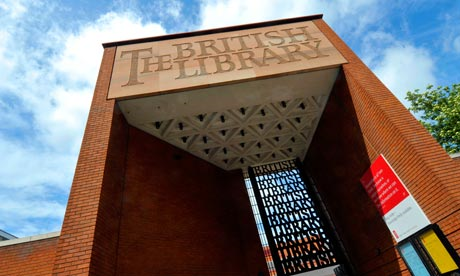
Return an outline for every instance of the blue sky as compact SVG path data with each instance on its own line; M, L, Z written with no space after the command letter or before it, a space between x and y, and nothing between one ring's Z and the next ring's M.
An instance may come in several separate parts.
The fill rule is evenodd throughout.
M326 21L366 63L401 101L407 91L424 87L428 84L447 85L460 82L460 1L388 1L366 0L323 1L275 0L199 0L189 1L167 0L145 1L96 1L92 0L76 1L0 0L0 165L0 228L19 237L60 230L102 53L101 43L106 42L203 29L321 13Z

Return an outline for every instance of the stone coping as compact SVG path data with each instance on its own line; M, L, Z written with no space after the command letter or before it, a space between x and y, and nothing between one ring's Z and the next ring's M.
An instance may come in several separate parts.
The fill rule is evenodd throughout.
M60 236L61 232L59 231L55 232L54 232L42 234L26 237L8 240L2 241L0 241L0 247L6 246L23 243L36 241L45 239L52 238Z

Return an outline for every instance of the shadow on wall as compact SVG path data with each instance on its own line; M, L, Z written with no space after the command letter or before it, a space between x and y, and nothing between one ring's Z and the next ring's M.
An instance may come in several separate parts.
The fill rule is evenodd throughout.
M208 276L221 275L256 275L260 270L268 274L251 209L246 192L241 171L225 171L138 129L129 127L129 142L126 160L125 188L123 194L123 203L119 239L117 275L156 275L160 276L169 275L173 276L186 275Z
M376 275L400 275L400 269L391 235L373 203L360 183L360 179L379 153L374 151L371 145L367 144L360 127L347 82L344 74L340 71L304 162L304 170L312 178L329 213L352 264L357 274Z

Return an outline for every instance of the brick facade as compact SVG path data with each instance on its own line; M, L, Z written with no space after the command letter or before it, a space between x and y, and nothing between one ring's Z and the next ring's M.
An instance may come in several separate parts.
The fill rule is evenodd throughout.
M1 275L137 275L257 275L261 272L268 274L255 223L240 170L227 172L128 125L114 100L108 100L107 96L116 46L105 49L60 237L1 248L0 253ZM304 170L313 180L329 212L341 241L357 275L409 275L408 271L396 250L394 241L375 207L360 184L359 179L378 155L383 153L433 223L438 223L456 250L460 251L459 211L460 195L459 161L451 159L390 92L344 43L320 18L313 21L348 61L341 69L304 162Z
M111 69L115 48L109 48L105 51L77 166L54 265L53 275L254 275L267 270L241 172L227 172L129 126L119 112L114 100L106 100Z
M118 231L121 200L121 193L123 186L123 170L122 163L124 159L122 146L124 139L123 131L126 124L116 108L114 100L105 100L109 84L115 49L111 48L105 50L94 95L77 165L62 229L57 249L53 275L114 275L115 269Z
M241 172L237 171L228 172L172 146L152 136L134 128L129 128L129 142L126 160L125 188L123 195L123 207L119 239L117 275L230 275L256 275L260 271L266 270L262 249L257 241L258 237L245 189Z
M458 227L460 195L460 179L458 175L460 168L403 106L393 95L326 24L322 19L314 22L349 62L343 65L342 70L333 90L305 161L306 170L314 179L327 206L337 229L356 270L359 275L388 275L397 273L408 274L407 269L398 255L391 236L378 212L360 184L359 179L378 155L383 154L404 182L432 223L438 223L456 250L460 248Z
M55 258L56 247L59 237L52 237L44 239L20 243L8 245L0 247L0 276L47 276L51 275Z

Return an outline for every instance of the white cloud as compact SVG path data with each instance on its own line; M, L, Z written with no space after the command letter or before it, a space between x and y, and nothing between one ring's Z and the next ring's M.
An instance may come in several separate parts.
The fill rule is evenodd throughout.
M0 155L8 162L3 162L0 168L0 191L0 228L11 231L15 236L23 236L59 230L65 209L66 199L58 195L67 195L73 169L74 156L44 151L33 146L13 141L0 137Z
M460 53L460 36L456 37L453 41L453 47L456 52Z
M101 43L165 34L164 28L157 23L141 22L140 17L132 13L106 13L93 22L87 22L70 32L60 28L59 22L36 20L27 21L26 18L39 17L41 13L37 5L12 7L8 7L8 14L0 3L0 15L6 15L0 19L3 28L0 32L0 67L7 69L0 77L0 107L3 111L0 115L0 155L3 161L0 167L0 189L5 192L0 198L0 227L20 236L59 230L61 224L77 156L103 51Z
M361 49L362 59L370 68L374 67L376 63L381 62L382 57L382 53L388 48L398 43L396 39L390 34L382 31L372 31L374 32L369 32L362 38Z
M5 73L12 68L12 62L8 60L7 55L8 48L6 44L6 42L10 40L10 34L6 29L2 29L1 31L0 29L0 63L3 66Z
M26 7L25 7L22 2L24 1L14 0L3 0L3 2L0 2L0 10L2 10L7 14L13 19L17 18L24 14L26 11Z
M436 84L435 69L435 64L428 50L423 48L419 48L407 43L397 43L382 51L382 59L376 63L376 66L372 69L382 81L406 107L410 105L408 103L404 98L407 92L419 88L423 89L428 84Z
M3 227L13 227L15 229L14 235L20 237L31 235L31 233L43 233L60 230L62 218L65 212L65 204L44 200L44 199L33 195L28 197L23 197L0 195L0 199L2 203L0 206L0 212L3 214L0 218L0 224ZM32 222L40 221L40 223L30 223ZM16 227L19 223L20 227Z
M54 65L58 72L63 74L72 81L76 82L87 81L85 82L95 83L102 53L103 52L102 43L123 40L161 35L166 33L161 25L154 23L141 24L140 17L130 13L118 14L113 12L101 16L96 22L87 23L78 33L69 35L67 34L62 34L65 38L64 48Z
M326 21L338 31L345 29L356 31L360 31L371 22L375 22L384 15L384 10L380 4L375 0L363 0L355 1L351 0L339 1L329 1L311 0L307 1L287 0L255 0L251 1L245 0L210 0L202 2L202 24L201 28L211 28L246 23L308 15L317 14L323 14Z
M0 188L6 191L0 198L0 226L20 236L58 230L61 222L85 123L103 50L100 43L106 42L159 35L166 33L162 25L144 21L147 17L128 12L103 14L96 20L65 29L57 19L43 18L53 15L49 2L4 0L0 4L0 67L2 71L0 75L0 153L2 159L0 169ZM389 3L375 0L310 1L286 0L201 0L201 28L209 28L322 13L326 22L340 35L348 34L363 45L364 59L390 89L401 99L407 90L423 87L428 83L436 83L434 62L427 50L409 43L395 40L393 36L380 30L387 20L380 21L389 11ZM171 21L185 25L172 27L180 31L189 22L181 21L188 10L177 0L170 1L163 0L150 3L154 11L161 10L157 17L162 21ZM453 40L455 50L460 51L460 36ZM128 9L131 2L119 1L116 5ZM362 35L371 28L375 31L367 37Z
M152 1L153 9L153 10L157 11L161 11L161 12L157 14L163 19L167 19L170 17L177 19L181 17L182 7L183 9L183 4L181 1L177 0L157 0L153 2Z
M397 40L389 33L382 31L388 22L384 20L380 21L391 9L391 4L370 0L319 1L321 0L305 1L273 0L269 1L259 0L250 1L244 0L210 0L202 2L202 28L209 28L283 18L315 14L323 14L326 22L339 34L357 41L361 48L360 54L365 62L403 103L407 104L404 99L406 91L425 87L427 83L436 83L434 62L427 50Z
M0 136L0 154L9 162L4 162L0 168L0 189L5 190L5 189L16 190L20 193L18 195L29 193L34 193L43 192L47 186L52 185L54 189L61 192L65 191L68 186L68 181L71 180L71 174L73 170L73 156L67 153L67 155L51 151L44 150L33 144L16 141Z

